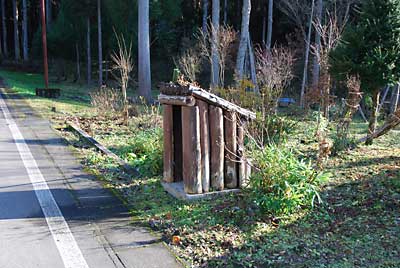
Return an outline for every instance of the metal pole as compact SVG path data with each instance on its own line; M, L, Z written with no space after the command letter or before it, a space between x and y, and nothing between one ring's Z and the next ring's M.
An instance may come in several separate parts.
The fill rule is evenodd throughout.
M49 86L48 67L48 62L47 47L47 43L46 30L47 32L46 25L46 19L45 4L45 0L41 0L42 26L42 34L43 54L44 74L45 86L47 90Z

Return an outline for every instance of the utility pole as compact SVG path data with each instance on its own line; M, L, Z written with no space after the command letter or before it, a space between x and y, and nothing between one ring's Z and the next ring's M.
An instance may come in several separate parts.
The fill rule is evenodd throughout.
M45 86L47 90L49 87L48 67L48 63L47 46L47 41L46 30L47 32L46 25L46 17L45 4L45 0L41 0L41 14L42 32L42 36L43 54L44 74Z

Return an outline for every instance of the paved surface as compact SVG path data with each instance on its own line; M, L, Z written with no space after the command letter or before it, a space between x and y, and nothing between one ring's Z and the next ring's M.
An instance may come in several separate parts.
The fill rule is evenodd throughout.
M146 230L131 225L127 210L118 199L102 187L96 179L84 173L80 165L63 140L59 138L51 128L49 122L35 115L25 102L12 94L6 94L0 89L0 153L0 268L49 267L53 268L62 267L74 268L83 267L97 268L108 267L182 267L166 247L162 244L160 239Z

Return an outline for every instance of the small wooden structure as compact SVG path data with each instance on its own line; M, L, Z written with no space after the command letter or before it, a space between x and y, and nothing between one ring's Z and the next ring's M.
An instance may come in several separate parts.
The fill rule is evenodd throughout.
M243 152L244 148L244 132L243 123L256 118L255 114L204 90L193 86L184 86L170 83L161 85L161 93L158 100L164 106L164 118L163 122L164 132L164 187L170 184L183 185L184 195L196 195L233 189L240 189L243 183L249 176L249 168Z

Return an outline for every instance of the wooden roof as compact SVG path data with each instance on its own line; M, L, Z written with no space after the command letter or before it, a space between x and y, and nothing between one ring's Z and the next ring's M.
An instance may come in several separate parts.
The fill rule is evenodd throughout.
M193 96L194 98L203 100L208 103L212 105L220 107L225 110L235 112L249 119L255 119L257 114L241 107L222 98L203 89L191 85L187 86L183 86L178 84L172 83L165 83L160 85L160 90L162 94L172 96Z

